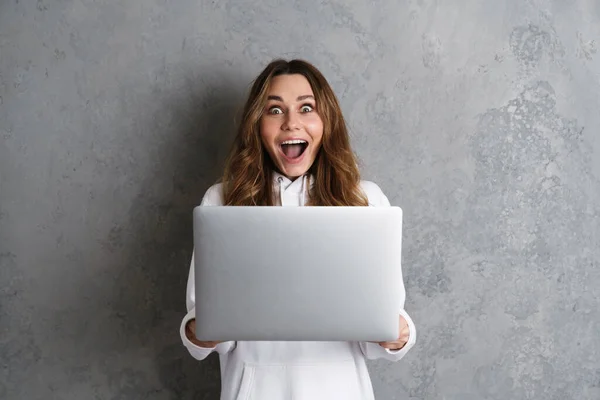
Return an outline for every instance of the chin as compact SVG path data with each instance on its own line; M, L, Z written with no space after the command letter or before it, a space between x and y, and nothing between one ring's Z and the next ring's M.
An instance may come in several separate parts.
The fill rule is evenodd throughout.
M310 166L288 166L288 168L279 167L281 168L279 168L281 172L289 178L294 179L303 175L307 173L310 168Z

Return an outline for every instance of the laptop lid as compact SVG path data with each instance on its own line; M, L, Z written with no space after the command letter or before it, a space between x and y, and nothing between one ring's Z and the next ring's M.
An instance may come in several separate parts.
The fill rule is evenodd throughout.
M195 282L196 294L196 330L198 339L206 341L379 341L396 340L399 333L398 317L405 296L401 270L402 210L398 207L261 207L199 206L194 209Z

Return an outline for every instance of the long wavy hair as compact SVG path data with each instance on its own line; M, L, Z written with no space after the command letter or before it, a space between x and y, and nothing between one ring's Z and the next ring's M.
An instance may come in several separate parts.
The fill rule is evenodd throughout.
M307 79L315 96L316 110L323 121L323 132L322 143L314 162L308 172L314 176L314 183L308 193L308 205L317 206L368 206L367 197L360 188L360 175L355 154L352 151L346 124L336 96L326 79L316 67L303 60L293 60L289 61L278 59L271 62L254 81L247 99L233 144L226 162L222 179L223 187L224 204L235 206L274 206L273 185L273 171L276 167L262 143L259 127L271 83L274 77L285 74L301 74Z

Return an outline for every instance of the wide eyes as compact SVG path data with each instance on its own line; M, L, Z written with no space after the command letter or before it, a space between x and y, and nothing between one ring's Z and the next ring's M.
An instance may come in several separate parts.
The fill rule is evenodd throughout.
M268 109L268 113L274 115L276 115L283 114L284 112L282 108L278 106L273 106ZM303 113L309 113L313 111L314 111L314 107L310 104L305 104L300 107L300 112Z
M269 109L269 113L272 114L276 115L277 114L283 114L283 110L279 107L274 106L270 108Z

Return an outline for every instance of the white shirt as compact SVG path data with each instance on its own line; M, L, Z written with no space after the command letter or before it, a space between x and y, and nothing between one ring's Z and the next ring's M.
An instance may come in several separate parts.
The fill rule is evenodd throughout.
M408 322L410 333L409 341L401 350L391 351L371 342L253 342L231 341L220 343L214 348L203 348L195 345L187 339L185 332L186 323L195 316L194 259L192 255L187 288L187 313L180 326L181 341L196 360L203 360L213 352L219 353L221 370L221 400L280 400L284 399L305 400L368 400L375 399L365 359L385 359L398 362L414 345L416 340L416 327L404 308L405 294L403 285L399 312ZM282 206L300 206L306 203L309 178L303 177L293 181L279 174L274 174L274 192ZM390 206L389 200L375 183L361 180L360 186L368 198L369 206ZM223 204L222 185L216 184L209 188L200 205L218 206Z

